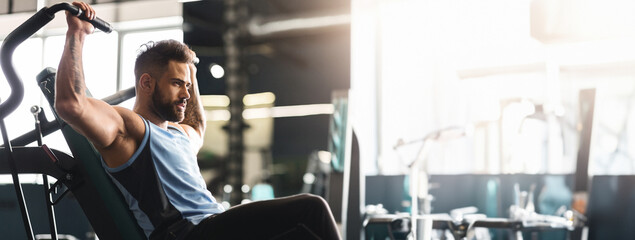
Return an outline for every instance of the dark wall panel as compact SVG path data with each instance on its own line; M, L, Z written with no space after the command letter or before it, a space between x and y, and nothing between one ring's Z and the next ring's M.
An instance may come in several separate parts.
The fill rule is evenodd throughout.
M315 31L308 31L298 34L270 36L266 38L253 38L245 33L239 42L243 57L241 63L243 73L247 76L248 93L273 92L276 96L276 106L327 103L331 103L331 95L334 90L346 89L350 88L350 26L338 26ZM200 60L198 76L201 94L227 94L226 78L214 79L209 71L212 62L225 67L225 58L223 33L227 28L223 16L225 9L222 1L200 1L184 3L184 41L196 51ZM295 166L296 162L306 162L312 151L319 150L327 150L329 125L329 115L315 115L317 116L283 118L275 119L274 125L272 155L274 163L287 164L289 169L296 171L304 171L303 164ZM279 0L267 1L244 1L248 14L247 19L259 18L269 20L335 14L350 13L350 2L335 0L313 1ZM290 173L291 179L285 178L283 182L301 182L302 173ZM281 192L288 193L294 191L283 188Z

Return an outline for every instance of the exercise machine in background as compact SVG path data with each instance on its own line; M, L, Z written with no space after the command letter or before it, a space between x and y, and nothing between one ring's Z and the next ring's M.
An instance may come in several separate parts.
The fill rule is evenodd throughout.
M417 143L422 143L415 160L409 164L410 174L385 185L403 191L390 194L394 198L405 200L404 195L410 196L408 200L392 205L390 212L403 211L395 214L388 214L388 210L368 212L364 223L367 239L436 239L438 231L449 232L454 239L471 239L475 236L481 236L483 240L491 238L489 230L479 232L477 228L511 232L511 239L523 239L524 232L550 232L562 230L573 231L582 227L586 218L572 210L563 209L547 214L541 214L536 211L538 203L534 201L538 182L542 182L539 175L528 175L524 177L520 175L449 175L431 176L427 174L426 161L431 142L449 141L469 134L470 129L463 127L451 127L432 132L421 139L408 142L399 141L396 147ZM566 190L565 176L546 176L544 186ZM567 206L571 199L562 202L551 199L542 202ZM380 188L377 179L372 179L373 186ZM433 212L433 199L439 202ZM554 186L552 179L563 180ZM368 202L374 204L383 203L373 199ZM431 189L430 182L434 182L438 187ZM409 202L409 209L404 207L402 202ZM478 208L473 205L480 203Z
M328 145L328 151L315 151L309 156L306 172L303 177L304 183L302 192L320 195L326 199L337 223L342 225L342 239L364 239L363 225L365 213L365 177L362 172L358 139L352 126L349 111L348 90L339 90L332 93L333 114L330 119Z

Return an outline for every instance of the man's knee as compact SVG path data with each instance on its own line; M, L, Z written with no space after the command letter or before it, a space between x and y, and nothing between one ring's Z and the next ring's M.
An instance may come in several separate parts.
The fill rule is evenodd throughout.
M299 194L298 197L301 200L307 202L311 204L318 205L328 205L324 199L322 197L315 195L307 193L302 193L304 194Z
M308 206L312 209L322 209L325 211L330 212L330 208L328 204L325 200L325 199L319 196L311 194L305 193L297 195L298 201L300 201Z

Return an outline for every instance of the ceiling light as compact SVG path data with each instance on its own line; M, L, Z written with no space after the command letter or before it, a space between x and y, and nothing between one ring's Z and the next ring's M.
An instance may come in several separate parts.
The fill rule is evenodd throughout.
M210 67L210 72L214 78L219 79L223 77L225 72L224 71L223 67L217 64L213 63Z

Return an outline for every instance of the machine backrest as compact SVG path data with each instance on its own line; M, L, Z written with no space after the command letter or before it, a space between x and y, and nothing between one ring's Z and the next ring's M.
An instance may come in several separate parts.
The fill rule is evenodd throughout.
M145 235L137 223L133 215L119 190L111 180L104 170L101 164L101 159L99 154L87 139L62 121L57 115L54 109L54 91L56 70L52 68L45 68L37 77L38 84L47 99L56 118L61 124L61 130L69 146L74 158L78 159L78 166L73 174L75 178L82 178L82 184L75 184L70 188L91 224L97 235L101 239L146 239Z

